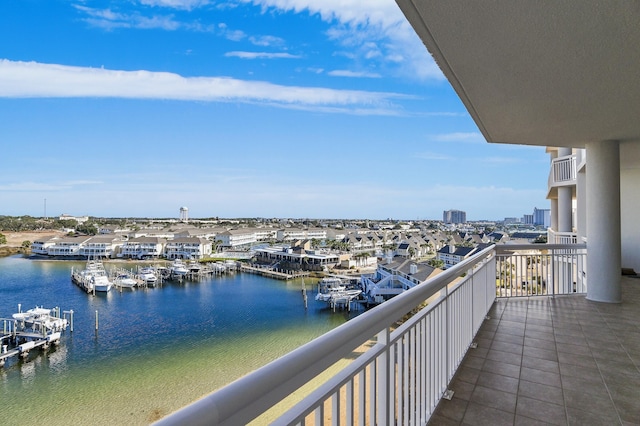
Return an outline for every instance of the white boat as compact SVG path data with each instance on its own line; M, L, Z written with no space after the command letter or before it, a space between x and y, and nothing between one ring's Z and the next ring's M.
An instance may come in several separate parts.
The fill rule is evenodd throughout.
M36 332L58 332L67 328L68 323L67 319L55 317L52 313L53 310L37 306L34 308L26 311L13 314L12 318L19 322L18 327L24 330L29 329Z
M340 278L334 277L326 277L321 279L318 283L318 292L315 298L318 301L325 302L329 302L332 298L334 296L346 290L346 286L345 286Z
M154 286L158 279L155 270L151 267L144 267L139 269L138 275L140 280L141 280L148 285L153 286Z
M135 287L138 283L134 278L132 278L130 274L126 273L119 273L114 280L114 285L118 286L119 287L131 288Z
M187 267L186 266L181 259L177 259L172 262L172 263L169 268L170 275L172 278L176 278L180 279L187 275L188 271Z
M347 286L339 277L324 277L318 284L318 292L315 298L317 301L325 303L331 307L340 306L347 306L354 300L359 297L363 290L352 288L347 288Z
M113 284L106 275L95 275L90 279L93 285L93 289L97 292L108 292L112 289Z
M88 260L84 270L77 272L72 271L72 281L88 292L106 292L110 291L113 285L109 279L102 262L95 260Z

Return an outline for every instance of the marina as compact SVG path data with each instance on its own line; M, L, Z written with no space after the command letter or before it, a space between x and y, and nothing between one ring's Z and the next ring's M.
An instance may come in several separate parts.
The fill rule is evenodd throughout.
M339 310L335 313L319 303L309 303L307 310L301 299L302 279L278 280L255 274L228 272L199 272L197 279L180 281L163 280L162 285L137 287L131 290L89 294L70 281L71 269L83 270L87 262L34 260L13 256L0 259L0 315L11 320L18 306L63 306L74 310L73 332L63 332L58 344L51 344L47 350L33 348L27 357L11 356L0 370L0 395L4 410L14 418L37 419L50 425L110 425L117 424L146 425L255 369L342 324L362 311ZM119 262L104 262L105 270L120 268L137 273L149 263ZM315 295L315 280L307 277L305 281L311 300ZM213 271L215 262L201 265ZM96 310L99 314L99 328L95 329ZM51 396L64 393L64 402Z

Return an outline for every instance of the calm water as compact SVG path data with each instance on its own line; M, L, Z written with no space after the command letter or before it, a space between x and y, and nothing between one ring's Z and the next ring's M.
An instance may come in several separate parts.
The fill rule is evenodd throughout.
M316 304L309 292L309 309L304 309L301 293L302 281L284 282L247 274L235 274L182 284L168 282L158 288L116 291L94 297L85 293L69 281L71 267L82 268L83 262L41 261L15 256L0 259L0 317L11 317L20 302L23 310L42 305L48 308L58 306L63 310L74 310L74 332L65 331L61 344L43 355L41 350L34 350L25 361L12 359L0 371L1 422L10 418L15 422L36 420L48 424L147 424L265 364L348 320L347 313L333 313ZM99 331L95 330L95 310L99 314ZM307 289L313 287L307 279Z

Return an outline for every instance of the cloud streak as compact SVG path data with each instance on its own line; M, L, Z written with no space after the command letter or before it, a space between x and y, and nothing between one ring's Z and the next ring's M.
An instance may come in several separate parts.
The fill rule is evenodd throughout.
M280 53L258 52L234 51L225 53L224 57L235 57L243 59L298 59L302 57L300 56L282 52Z
M262 81L250 81L224 77L184 77L174 73L143 71L123 71L30 62L12 61L4 59L0 61L0 98L93 98L157 99L191 101L262 103L286 107L305 108L320 107L328 111L335 109L344 112L344 108L357 110L359 114L370 109L378 115L383 109L397 114L399 107L394 101L410 96L393 93L350 90L340 90L316 87L284 86Z
M463 142L472 143L486 143L485 139L480 133L476 132L455 132L453 133L439 134L431 135L429 139L436 142L450 142L459 143Z

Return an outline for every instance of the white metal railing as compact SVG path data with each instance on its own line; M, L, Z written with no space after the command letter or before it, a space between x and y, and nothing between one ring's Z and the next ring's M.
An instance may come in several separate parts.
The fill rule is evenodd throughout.
M575 154L561 157L552 160L551 171L552 178L553 183L575 182L577 178L577 158Z
M339 424L390 424L403 425L426 424L441 398L447 395L447 387L496 297L581 293L586 291L584 268L586 245L553 245L530 244L493 246L357 317L267 365L159 421L158 425L232 425L245 424L259 417L337 362L353 354L353 350L368 342L372 343L343 369L313 390L274 421L274 425Z
M307 416L314 424L349 422L358 418L358 424L408 424L425 423L435 408L495 299L495 254L492 246L417 286L372 309L267 365L159 421L159 425L232 425L245 424L254 419L313 379L333 364L343 359L360 346L374 338L375 343L345 368L319 387L277 420L274 424L305 424ZM413 310L414 315L398 326L398 321ZM427 298L429 303L422 309L418 309Z
M577 233L573 232L562 232L556 231L548 227L547 234L547 239L549 244L577 244L578 240Z
M537 295L552 295L586 293L587 288L586 267L586 244L545 244L511 245L496 245L496 283L499 297L513 297Z

